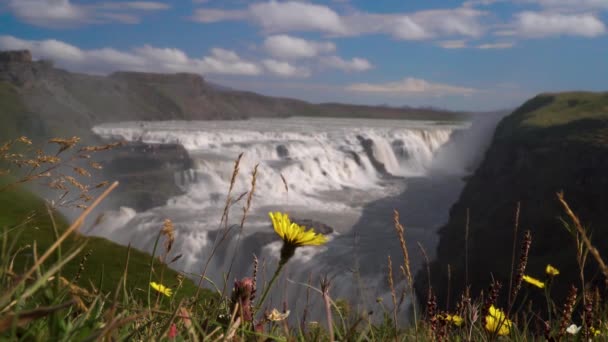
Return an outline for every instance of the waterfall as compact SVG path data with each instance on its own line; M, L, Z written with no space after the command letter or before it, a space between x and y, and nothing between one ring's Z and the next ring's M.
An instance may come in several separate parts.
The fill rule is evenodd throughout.
M231 232L213 260L208 275L218 282L229 267L233 253L238 253L232 278L245 276L250 271L252 254L270 264L276 263L281 244L271 229L267 214L271 210L281 210L302 218L318 220L334 227L326 246L299 248L290 264L300 271L289 275L294 281L304 281L309 272L317 273L332 270L331 256L349 249L349 242L343 238L361 215L362 207L371 201L397 194L406 187L408 177L423 177L432 166L436 151L448 141L454 131L463 127L408 121L292 118L283 120L259 119L245 121L165 122L133 122L99 125L92 130L103 138L159 144L180 143L186 148L193 162L193 168L175 176L176 182L186 193L170 199L166 205L139 213L127 208L106 214L90 232L150 252L164 219L169 218L174 222L176 237L174 249L184 256L171 266L178 270L196 274L210 255L213 242L223 231L219 225L236 157L243 152L232 196L237 197L249 191L253 166L258 165L255 194L242 238L236 239L236 230ZM229 224L238 223L241 217L243 202L230 210ZM340 294L355 296L356 285L350 284L341 288ZM347 277L338 270L332 269L339 279ZM300 290L292 290L290 297L302 294ZM367 279L367 284L374 284L379 279Z

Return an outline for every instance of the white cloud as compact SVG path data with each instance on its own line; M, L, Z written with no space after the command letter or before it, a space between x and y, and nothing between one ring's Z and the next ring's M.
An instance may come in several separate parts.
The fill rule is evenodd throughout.
M273 0L268 2L252 4L249 8L250 14L253 20L257 23L264 29L270 32L307 31L318 31L336 34L344 34L347 30L339 15L334 11L326 6L294 1L280 2Z
M491 43L481 44L476 47L479 49L485 50L490 49L507 49L511 48L516 44L512 42L498 42L496 43Z
M73 3L69 0L8 0L8 9L18 18L30 24L38 26L54 28L60 28L77 26L87 23L96 23L112 21L131 24L139 22L139 17L133 12L167 10L170 6L160 2L146 1L102 2L83 4L77 4Z
M97 8L114 9L129 9L147 11L167 10L171 7L166 4L161 2L147 1L127 1L123 2L103 2L92 6Z
M466 48L467 44L465 40L449 40L445 41L441 41L437 43L437 45L443 48L448 49L457 49Z
M287 35L274 35L267 38L264 43L265 49L273 56L278 58L289 59L306 58L315 57L321 54L334 52L336 48L334 44L330 42L321 42L311 41Z
M433 83L422 79L412 78L403 78L405 79L395 82L381 83L377 84L367 83L359 83L350 85L346 89L350 91L368 93L381 93L393 95L429 95L433 96L454 95L461 95L468 96L478 91L476 89L439 83Z
M403 18L396 27L396 31L395 36L398 38L409 39L408 33L413 35L414 39L422 39L439 36L460 36L475 37L480 36L483 32L483 28L479 20L485 13L472 9L462 8L450 10L430 10L417 12L409 16Z
M529 38L537 38L553 36L572 36L595 37L603 34L607 31L603 22L595 16L591 14L564 14L548 12L536 12L526 11L516 15L514 26L517 34Z
M103 74L120 70L125 70L155 72L189 72L202 74L233 75L242 75L251 76L263 74L263 69L255 63L244 60L233 51L217 48L211 49L211 54L200 58L191 58L183 51L173 48L160 48L147 45L124 52L109 48L89 50L84 50L64 42L53 40L45 40L39 41L19 39L11 36L0 36L0 49L29 49L36 58L52 59L58 66L75 71Z
M246 11L236 10L207 9L197 9L192 18L193 20L204 23L212 23L231 20L243 20L248 18L248 14Z
M579 11L584 11L594 9L608 9L608 0L519 0L524 2L537 4L546 8L561 9L569 9Z
M397 39L404 40L423 40L445 36L458 36L477 37L485 32L480 20L487 13L471 8L463 8L419 11L410 13L383 14L355 11L342 15L327 6L295 1L280 2L272 0L253 4L244 9L234 10L212 9L198 9L194 14L193 19L200 22L207 23L231 20L247 20L259 26L266 32L281 33L298 31L303 32L319 32L334 36L357 36L367 34L387 34Z
M306 77L310 76L310 71L305 68L301 68L294 66L289 63L284 61L280 61L272 59L267 59L263 61L263 63L266 69L273 74L283 77Z
M374 67L368 60L361 58L353 58L350 60L345 60L337 56L330 56L322 59L322 64L328 67L339 69L348 72L355 71L359 72L368 70Z
M31 24L48 27L54 27L67 26L82 23L87 21L89 14L85 9L79 6L72 5L69 0L57 0L53 1L37 0L10 0L7 7L12 11L14 15Z

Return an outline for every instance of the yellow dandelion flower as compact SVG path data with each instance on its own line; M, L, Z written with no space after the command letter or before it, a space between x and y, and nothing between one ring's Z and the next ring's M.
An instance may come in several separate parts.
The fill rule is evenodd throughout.
M291 222L291 221L287 214L279 212L271 213L269 215L272 221L275 232L279 235L284 242L295 247L311 245L323 245L327 240L325 236L317 233L312 229L306 230L306 228L295 223Z
M305 227L291 221L289 217L286 213L276 212L270 212L269 215L275 231L281 238L284 242L280 252L280 258L278 266L271 280L263 293L258 305L262 306L269 292L284 266L295 253L296 248L302 246L316 246L325 244L328 240L324 235L317 233L312 228L307 230Z
M489 310L486 320L485 329L490 332L498 334L500 336L504 336L509 334L512 326L512 322L507 318L502 310L496 308L492 305Z
M161 284L155 282L151 282L150 285L153 289L160 293L166 295L164 296L170 297L172 294L172 290L169 288Z
M591 335L595 337L601 335L601 331L598 329L593 328L595 327L591 327L590 330Z
M545 287L545 284L541 281L537 279L527 275L524 275L523 278L524 281L532 285L542 289Z
M273 309L270 314L267 314L267 319L275 322L284 320L289 316L290 312L288 309L285 313L282 313L277 310L277 309Z
M447 322L449 322L459 327L462 326L462 325L464 321L462 317L458 315L453 315L448 314L439 316L439 318Z
M560 274L560 271L556 268L550 264L548 264L545 271L547 275L552 277Z

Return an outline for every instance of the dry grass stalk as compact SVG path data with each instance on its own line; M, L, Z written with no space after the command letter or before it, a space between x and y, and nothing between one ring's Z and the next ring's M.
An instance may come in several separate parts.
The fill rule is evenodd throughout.
M592 335L591 328L593 328L594 321L593 308L593 299L591 295L587 294L585 296L585 302L583 316L583 331L585 340L589 340Z
M389 255L387 259L388 259L388 283L390 288L392 300L393 302L393 322L395 333L396 336L397 334L397 300L396 292L395 290L393 276L393 270L392 261L390 255Z
M280 176L284 186L285 192L288 193L289 189L288 184L285 178L281 172Z
M486 298L482 307L481 314L483 327L486 325L486 317L487 317L491 307L496 304L497 299L502 285L500 282L493 280L488 289L488 294Z
M429 337L431 340L435 340L437 336L438 321L437 312L437 305L436 296L432 294L432 291L431 291L427 300L426 312L427 314L427 320L430 328L429 331Z
M468 258L468 254L469 250L468 245L469 240L470 220L470 211L468 207L466 210L465 232L465 284L465 288L468 291L470 285L469 282L469 274L468 265L469 267ZM466 293L465 295L466 297L470 297L470 293Z
M323 300L325 307L329 338L330 342L334 342L334 335L333 318L331 310L331 299L329 294L330 288L330 281L327 277L321 278L321 291Z
M256 186L257 176L259 164L256 164L252 173L251 187L248 193L246 204L243 209L243 213L240 224L240 229L242 230L248 213L250 209L252 200L255 192Z
M521 287L527 264L529 252L531 246L532 240L531 232L529 230L525 232L521 247L521 252L519 262L515 274L514 283L512 288L510 292L509 311L510 312L516 299L518 293Z
M576 303L577 295L577 288L573 285L572 285L563 307L561 320L557 338L557 340L561 340L565 334L566 330L569 325L571 321L573 311Z
M598 264L603 275L605 279L605 283L608 287L608 267L605 263L600 255L599 251L593 246L588 236L579 219L573 212L568 204L565 199L563 192L559 192L557 195L559 201L562 205L568 216L572 221L581 237L583 242L588 250L594 258Z
M171 220L169 219L165 219L161 230L161 235L165 236L166 239L164 245L165 243L165 254L163 258L163 261L165 261L167 256L171 250L174 242L175 240L175 233L174 226Z
M197 301L200 294L200 290L203 282L205 278L207 270L211 260L216 253L217 249L226 238L229 232L228 225L228 216L232 198L231 196L238 173L239 173L240 163L244 153L240 153L235 161L231 178L229 188L225 205L223 211L221 219L219 224L221 228L222 223L226 223L222 234L218 234L215 239L213 245L211 252L205 263L201 272L197 286L197 290L195 294L193 304Z
M513 277L515 269L515 260L517 240L518 231L519 227L520 209L520 202L517 202L515 214L512 249L511 268L510 267L509 289L511 290L513 287ZM511 302L512 291L509 290L508 298L508 302Z
M413 294L413 279L410 266L410 260L408 251L405 240L404 231L404 227L400 222L400 218L398 210L394 210L394 224L400 243L403 255L404 263L405 275L407 279L409 285Z

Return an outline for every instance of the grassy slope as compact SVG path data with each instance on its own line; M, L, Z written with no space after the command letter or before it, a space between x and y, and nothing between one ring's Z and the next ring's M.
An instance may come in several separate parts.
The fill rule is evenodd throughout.
M603 144L608 144L608 133L604 130L597 130L594 123L605 123L608 119L608 92L601 93L581 92L567 92L554 94L541 94L530 100L503 121L497 130L498 138L505 138L509 139L520 138L531 142L554 138L573 140L586 143Z
M36 213L34 221L10 232L11 241L15 238L19 239L17 245L22 246L36 242L40 254L54 242L55 237L50 219L43 201L27 191L19 188L14 188L0 193L0 227L10 229L18 225L31 213ZM87 259L79 284L88 288L92 282L98 288L100 283L102 291L107 292L115 289L123 273L127 254L127 248L102 238L82 236L78 235L68 239L63 247L64 254L69 250L86 242L85 252L92 251ZM148 286L149 263L151 259L148 254L132 249L129 262L128 283L127 287L144 299ZM82 256L79 256L64 268L61 274L70 280L78 271ZM16 272L22 271L24 265L31 265L32 259L30 250L24 250L16 260ZM164 275L164 283L168 286L173 286L177 284L177 272L167 269ZM190 281L185 279L181 293L183 295L192 295L197 287ZM60 231L67 227L67 223L62 217L57 218ZM153 279L159 282L160 268L157 262L155 267L157 272Z

